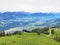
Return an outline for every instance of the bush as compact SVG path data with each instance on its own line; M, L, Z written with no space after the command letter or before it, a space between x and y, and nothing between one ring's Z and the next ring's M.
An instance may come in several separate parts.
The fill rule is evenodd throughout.
M14 35L17 34L22 35L22 31L16 31L12 34Z
M31 31L33 32L37 32L39 34L40 33L49 34L48 30L50 29L48 28L44 27L46 28L36 28Z
M31 32L37 32L35 31L40 30L40 28L35 28L34 30L33 28Z
M1 31L0 34L0 36L5 36L5 31Z
M18 31L15 31L13 34L13 35L18 34Z
M57 41L58 42L60 42L60 35L56 34L53 39Z
M2 31L2 36L5 36L5 31Z
M11 36L13 34L11 32L7 32L6 36Z
M34 32L38 34L39 36L40 34L40 30L42 29L38 28L33 29L31 32Z
M40 30L36 30L36 32L39 36L40 34Z
M49 32L47 31L45 31L44 34L49 34Z
M54 29L52 29L51 32L51 34L54 34Z
M19 33L17 34L22 35L22 32L20 31L17 32Z
M7 33L6 36L9 36L9 33Z

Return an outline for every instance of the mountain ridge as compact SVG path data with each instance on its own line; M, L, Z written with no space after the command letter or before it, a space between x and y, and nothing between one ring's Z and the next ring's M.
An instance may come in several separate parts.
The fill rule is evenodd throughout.
M55 22L55 20L59 20L60 21L60 17L59 16L60 16L60 13L42 13L40 12L40 13L28 13L28 12L4 12L4 13L0 13L0 30L6 30L11 28L15 28L15 27L31 27L31 26L34 26L34 27L36 26L36 27L41 27L41 26L44 27L46 25L46 26L49 25L50 26L49 24L53 25L52 23L50 23L53 20L54 22L58 24L58 21ZM47 24L47 23L49 23ZM44 24L46 24L44 25ZM59 22L60 23L60 22Z

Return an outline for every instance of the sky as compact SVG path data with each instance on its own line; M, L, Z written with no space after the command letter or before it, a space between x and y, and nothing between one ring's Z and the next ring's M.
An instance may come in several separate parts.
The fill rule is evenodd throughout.
M11 11L19 11L32 12L60 12L60 0L0 0L0 12Z

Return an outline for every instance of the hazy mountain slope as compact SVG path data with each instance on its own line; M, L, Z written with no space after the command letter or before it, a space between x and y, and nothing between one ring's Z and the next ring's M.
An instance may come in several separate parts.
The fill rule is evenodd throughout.
M49 27L51 23L51 25L53 25L51 21L52 21L53 18L54 23L56 23L57 26L59 24L58 21L56 21L54 20L58 19L57 20L59 19L59 20L60 21L59 16L60 16L60 13L36 13L22 12L2 12L4 13L0 13L0 30L6 30L11 28L20 27L25 27L23 28L27 27L26 28L39 27L44 27L48 25Z

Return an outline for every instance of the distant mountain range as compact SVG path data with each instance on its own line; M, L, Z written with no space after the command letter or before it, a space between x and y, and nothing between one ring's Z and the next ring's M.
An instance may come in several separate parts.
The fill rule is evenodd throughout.
M22 27L26 29L28 28L29 29L33 27L41 27L39 28L44 27L49 27L47 26L51 27L56 26L60 26L60 13L36 13L22 12L5 12L1 13L0 11L0 32L2 30L6 30L12 28L18 27Z

